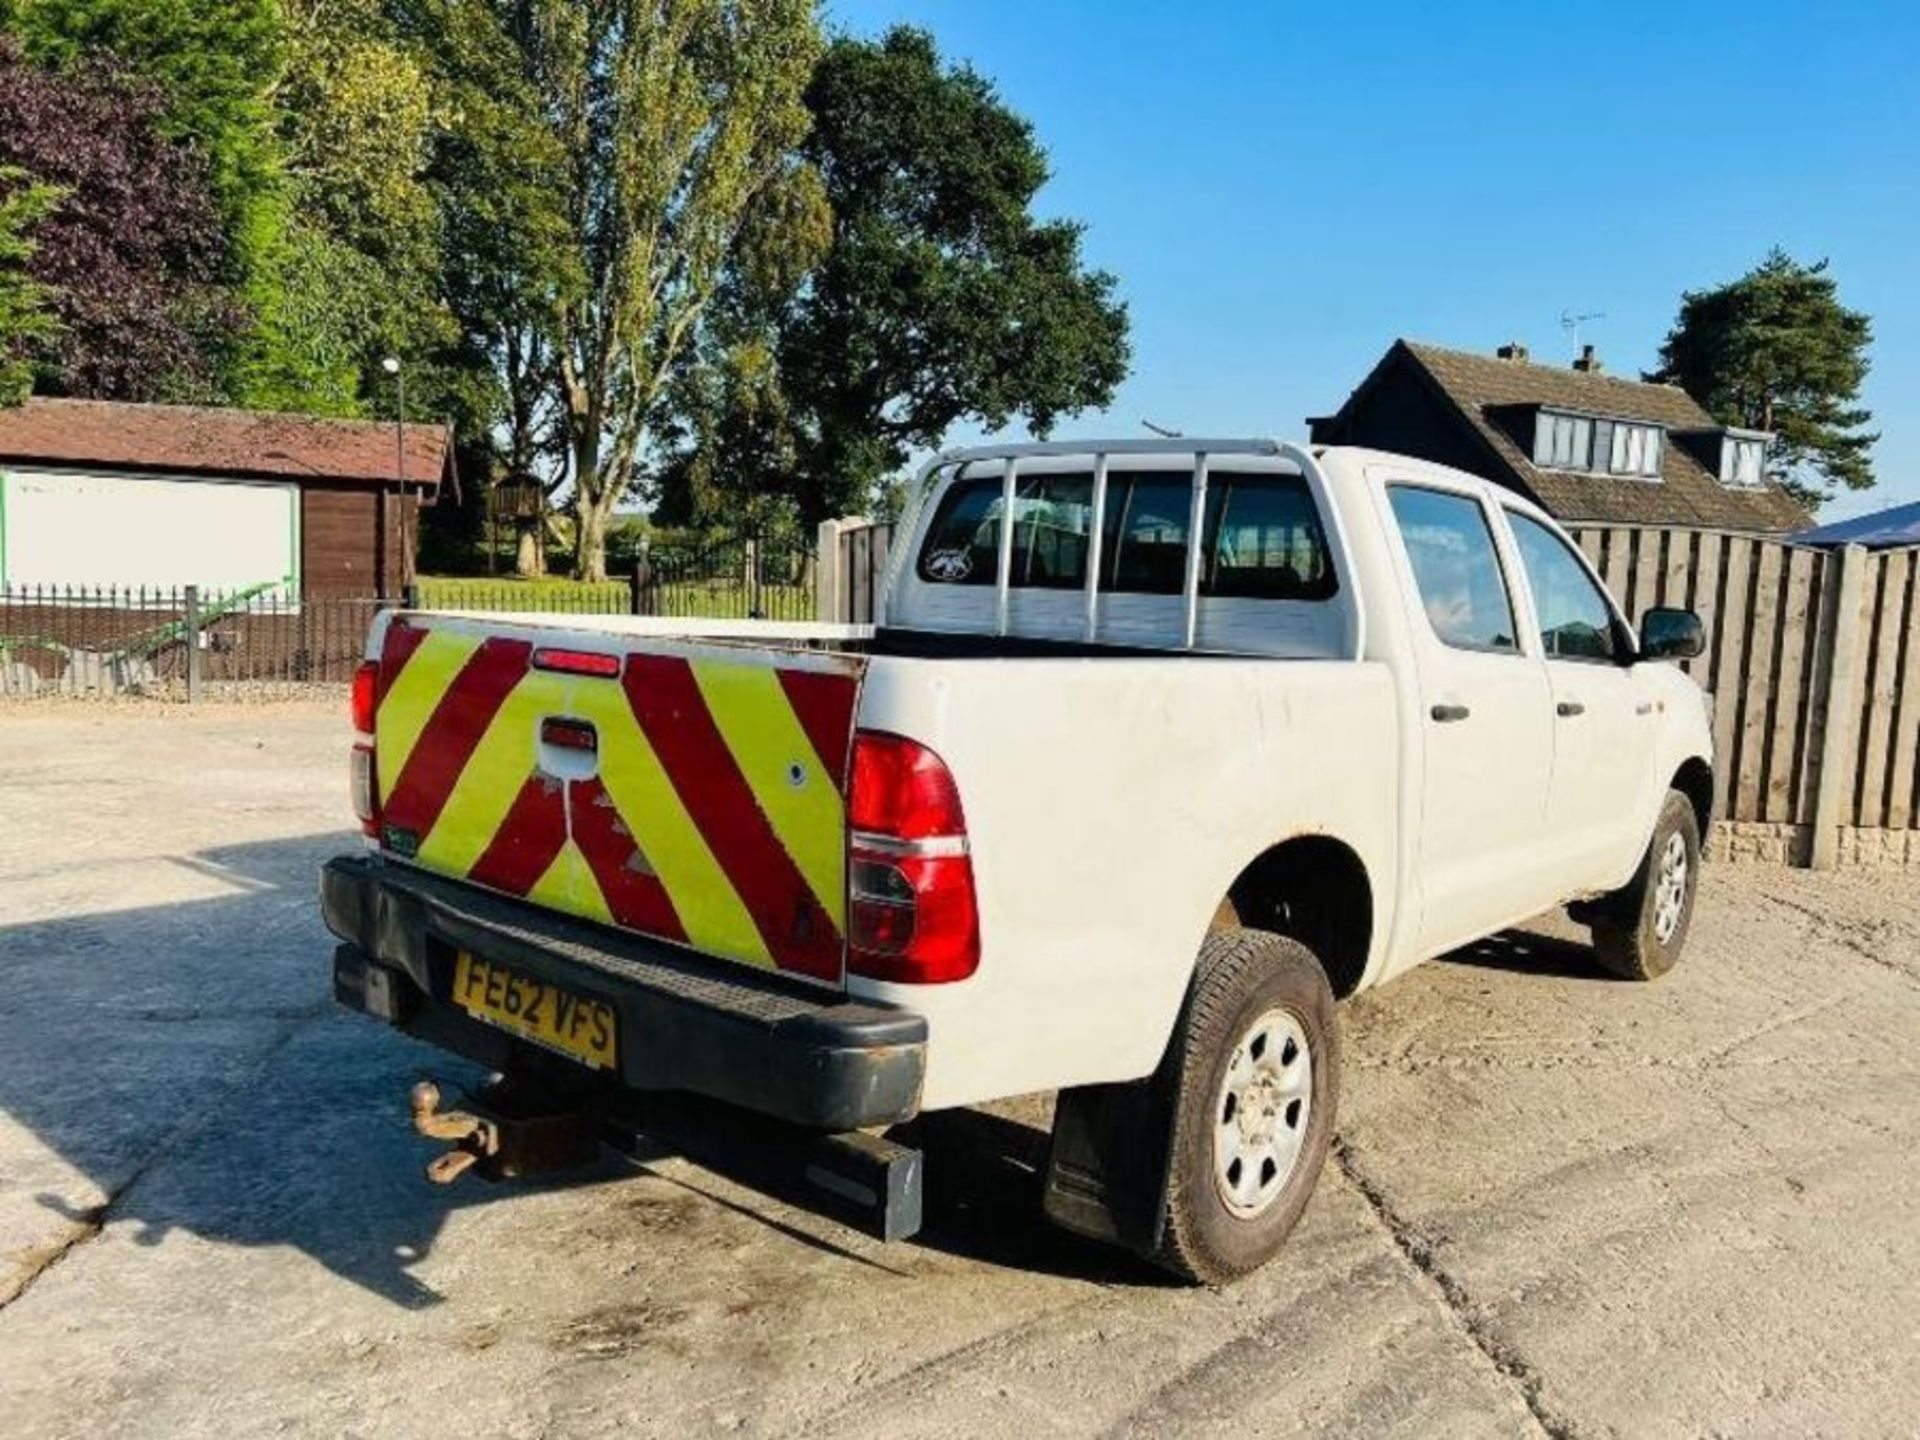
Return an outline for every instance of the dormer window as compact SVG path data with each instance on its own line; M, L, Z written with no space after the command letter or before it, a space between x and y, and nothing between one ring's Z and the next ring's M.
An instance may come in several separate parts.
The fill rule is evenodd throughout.
M1612 473L1656 478L1660 473L1662 433L1659 427L1635 424L1616 423L1612 428L1610 462L1608 467Z
M1652 478L1660 476L1663 433L1660 426L1542 409L1536 411L1533 440L1533 463L1542 468Z
M1760 486L1764 481L1764 459L1769 436L1758 432L1744 432L1729 429L1722 434L1719 474L1722 483L1735 486Z

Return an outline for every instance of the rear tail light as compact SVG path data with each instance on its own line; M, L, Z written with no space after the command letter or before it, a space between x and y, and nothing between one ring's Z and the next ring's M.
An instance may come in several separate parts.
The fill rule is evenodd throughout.
M977 969L980 952L977 902L963 812L951 774L938 755L915 742L889 734L862 731L854 737L850 799L849 971L866 977L905 983L940 983L965 979Z
M354 729L361 734L370 735L374 734L378 682L380 667L377 661L362 662L354 674L351 693L351 716Z
M355 743L350 758L350 786L353 806L364 834L375 837L379 832L379 821L374 748L370 743ZM362 663L354 673L351 694L351 716L353 727L358 734L371 737L375 732L380 664L370 660Z

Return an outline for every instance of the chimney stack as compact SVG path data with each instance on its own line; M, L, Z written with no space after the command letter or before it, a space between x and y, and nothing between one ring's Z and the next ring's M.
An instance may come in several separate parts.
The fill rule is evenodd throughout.
M1527 363L1529 359L1529 352L1526 346L1517 342L1510 342L1497 348L1496 355L1498 359L1519 363Z
M1602 374L1603 366L1596 354L1594 345L1585 343L1582 347L1580 356L1572 362L1572 367L1575 371L1592 374Z

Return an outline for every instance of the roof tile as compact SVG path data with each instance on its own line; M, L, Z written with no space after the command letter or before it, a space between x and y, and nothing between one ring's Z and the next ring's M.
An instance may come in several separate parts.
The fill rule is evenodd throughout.
M404 477L408 483L437 487L448 464L449 436L445 426L409 422L398 445L392 422L340 420L271 412L36 397L15 408L0 408L0 461L123 469L377 483L394 483L404 449Z
M1521 481L1562 522L1681 525L1770 532L1798 530L1810 522L1803 508L1775 483L1737 489L1723 484L1670 436L1663 446L1660 482L1613 475L1588 475L1539 468L1489 412L1507 406L1539 405L1661 425L1670 431L1717 428L1718 422L1679 387L1463 352L1404 340L1400 342Z

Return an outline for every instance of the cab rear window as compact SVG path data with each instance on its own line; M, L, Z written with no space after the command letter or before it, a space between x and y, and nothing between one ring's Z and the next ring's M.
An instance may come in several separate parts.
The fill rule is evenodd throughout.
M1304 480L1298 476L1217 470L1209 475L1200 593L1223 598L1326 600L1336 594L1337 584L1319 515ZM1111 593L1178 595L1184 591L1192 510L1191 476L1184 471L1121 474L1109 476L1102 536L1100 590ZM1011 584L1019 589L1084 589L1093 520L1090 472L1035 475L1016 482ZM956 481L945 493L930 523L916 564L919 578L933 585L995 585L1004 493L998 476Z

